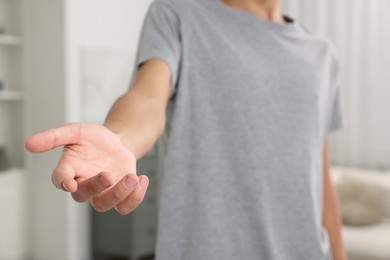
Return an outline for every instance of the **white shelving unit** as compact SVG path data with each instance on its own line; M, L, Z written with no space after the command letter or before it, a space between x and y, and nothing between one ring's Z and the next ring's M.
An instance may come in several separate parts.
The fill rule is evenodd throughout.
M26 203L25 170L23 141L24 123L24 105L23 98L24 66L23 68L24 51L22 44L23 25L22 18L22 8L23 0L0 0L0 101L0 147L5 149L6 154L4 158L0 158L0 169L4 169L0 173L0 204L4 206L0 213L0 259L15 260L19 260L26 259L27 252L26 237Z
M0 91L0 101L21 101L23 99L23 95L22 92L18 91L11 91L3 90L5 91Z
M22 46L22 35L23 31L22 12L22 8L23 0L0 0L0 92L0 146L6 149L9 167L24 168L23 147L23 131L24 121L23 116L24 112L23 95L23 87L24 73L23 64L24 50Z
M22 43L22 41L20 37L15 35L4 34L0 34L0 45L9 46L20 46ZM2 0L4 1L6 0Z

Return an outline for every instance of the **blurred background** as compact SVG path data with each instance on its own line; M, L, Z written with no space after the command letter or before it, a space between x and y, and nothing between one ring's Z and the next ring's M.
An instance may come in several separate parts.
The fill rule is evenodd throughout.
M23 142L28 135L72 121L102 122L108 109L117 96L126 90L130 82L140 31L144 17L151 0L0 0L0 249L0 260L33 259L39 260L152 259L156 232L158 161L158 146L138 164L138 171L149 175L152 184L143 205L132 214L124 217L112 212L101 214L93 213L88 204L76 204L67 194L57 191L51 184L51 175L60 154L60 150L32 156L25 152ZM330 156L332 167L332 175L340 201L343 220L343 236L350 260L390 260L390 28L390 0L282 0L283 11L306 27L327 37L334 43L338 52L341 70L342 97L346 128L330 137Z

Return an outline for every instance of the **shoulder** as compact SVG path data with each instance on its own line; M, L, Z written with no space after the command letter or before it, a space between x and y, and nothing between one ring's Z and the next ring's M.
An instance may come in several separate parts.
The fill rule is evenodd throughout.
M338 56L336 47L333 41L328 37L323 34L311 30L301 24L299 24L300 27L307 37L327 51L327 52L333 59L337 60L337 56Z
M321 54L322 60L326 61L324 60L330 61L331 71L331 77L335 79L338 79L340 71L339 64L338 52L336 46L332 40L328 37L321 33L317 32L315 32L300 24L299 25L301 28L303 33L305 34L305 38L309 40L310 42L314 44L315 48L315 49L319 50Z

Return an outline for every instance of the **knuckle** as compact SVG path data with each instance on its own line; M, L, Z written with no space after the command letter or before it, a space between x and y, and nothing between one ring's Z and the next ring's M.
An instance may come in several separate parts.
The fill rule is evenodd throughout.
M95 194L99 194L102 190L102 189L98 183L97 182L93 182L93 183L88 186L90 187L88 187L86 192L92 195Z
M114 189L111 195L112 200L115 201L119 201L124 197L123 195L123 191L120 189Z
M98 174L97 177L96 181L94 182L94 186L95 190L99 192L106 189L111 188L111 187L114 183L114 180L115 178L112 173L106 172L102 172Z

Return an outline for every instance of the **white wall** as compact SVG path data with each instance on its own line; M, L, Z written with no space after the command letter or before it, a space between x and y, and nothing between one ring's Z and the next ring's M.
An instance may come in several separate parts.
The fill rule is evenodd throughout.
M83 80L85 69L85 56L87 52L92 56L95 51L97 58L97 62L106 63L111 55L121 55L132 65L134 57L135 58L139 35L141 30L143 19L151 0L117 0L113 1L107 0L69 0L66 1L67 23L67 70L69 82L68 96L73 97L68 99L68 104L70 119L74 121L83 120L87 120L83 113L86 105L83 96ZM108 102L112 103L115 97L127 89L128 82L123 83L119 86L111 86L114 92ZM96 112L100 115L108 109L107 104L104 108ZM133 67L131 66L127 70L129 82ZM127 68L119 67L115 70L121 71Z
M150 1L126 0L34 0L26 1L27 47L29 54L28 62L29 78L27 109L27 135L46 129L58 126L66 122L84 120L83 116L82 81L83 76L82 59L83 50L96 50L96 52L119 52L128 54L127 60L135 54L140 28L146 11ZM90 259L90 224L89 207L86 203L80 205L72 201L69 195L55 189L52 185L50 175L55 166L60 154L60 149L48 153L28 156L29 188L29 230L30 252L32 259L43 260L85 260ZM124 84L117 91L123 91L128 87ZM128 72L130 79L131 67Z
M26 1L27 11L25 44L29 51L28 78L26 82L27 102L26 116L28 132L33 133L61 124L66 118L64 111L64 96L66 84L64 72L64 19L62 1L44 0L35 0L30 2ZM68 245L66 239L68 235L67 208L67 195L56 191L52 185L50 176L58 156L58 150L42 155L28 156L27 172L28 176L28 195L30 238L30 252L33 258L41 260L64 259L68 256Z

